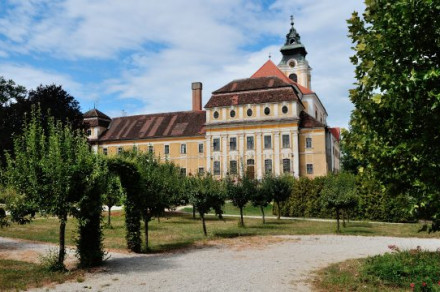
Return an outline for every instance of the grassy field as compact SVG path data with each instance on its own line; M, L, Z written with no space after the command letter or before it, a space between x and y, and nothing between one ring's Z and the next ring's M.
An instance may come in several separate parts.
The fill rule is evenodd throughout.
M245 207L243 211L244 215L247 216L262 216L261 211L259 207L255 207L248 203ZM224 206L223 210L224 214L233 215L240 215L239 209L229 202L227 202ZM273 206L272 204L269 204L264 210L266 216L273 216L272 212ZM192 209L193 208L189 207L182 210L183 212L192 213ZM213 210L210 214L214 214Z
M27 262L0 259L0 291L14 291L25 290L32 287L40 287L47 284L54 283L62 283L68 280L76 278L79 282L82 278L81 271L67 273L53 272L48 272L39 265Z
M264 226L260 219L253 219L245 218L245 228L238 227L238 218L227 218L223 221L213 216L207 218L208 239L203 236L201 220L193 220L190 214L169 214L167 218L161 218L160 224L157 220L150 222L150 246L153 252L162 252L189 246L197 242L202 242L210 239L229 238L241 236L266 235L296 235L319 234L335 234L336 223L328 222L319 222L299 220L283 220L269 219ZM24 225L13 224L9 227L0 229L0 236L32 240L57 243L59 226L57 218L38 218L30 224ZM432 237L439 238L440 234L417 233L421 224L406 224L402 225L359 223L349 223L346 228L342 228L342 235L394 236L399 237ZM124 219L122 211L112 213L112 229L104 228L104 246L108 249L126 249ZM67 244L73 245L76 232L76 220L69 218L66 231Z

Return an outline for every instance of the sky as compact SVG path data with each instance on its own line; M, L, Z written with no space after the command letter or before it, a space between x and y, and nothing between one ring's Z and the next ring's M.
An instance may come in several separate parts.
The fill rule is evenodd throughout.
M363 0L351 0L175 0L149 1L143 0L1 0L0 5L0 75L30 89L34 89L39 85L59 84L80 102L81 110L85 112L95 107L112 117L128 115L191 110L191 82L203 82L203 105L207 102L212 92L235 79L248 78L266 62L270 54L276 65L281 59L280 49L290 28L290 15L294 15L296 28L308 52L307 58L312 69L312 89L317 93L329 113L328 122L331 126L347 127L352 107L348 97L348 90L354 86L354 68L348 59L353 54L346 21L353 11L363 12L364 8Z

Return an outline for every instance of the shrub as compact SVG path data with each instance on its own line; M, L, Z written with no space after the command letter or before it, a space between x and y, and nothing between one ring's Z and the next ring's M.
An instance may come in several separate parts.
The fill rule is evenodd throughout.
M440 280L440 252L435 252L423 251L419 248L414 250L404 251L398 251L381 255L374 256L367 259L360 273L362 281L372 283L379 281L386 285L405 288L409 288L414 286L415 290L422 291L439 291L440 286L438 284Z

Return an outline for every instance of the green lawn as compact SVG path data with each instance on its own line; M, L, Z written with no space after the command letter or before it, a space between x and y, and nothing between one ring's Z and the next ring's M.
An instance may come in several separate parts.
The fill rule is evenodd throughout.
M27 262L0 259L0 291L12 291L25 290L32 287L40 287L46 284L55 283L62 283L73 278L78 277L78 280L82 278L80 271L66 273L56 272L48 272L39 265Z
M284 220L268 219L267 224L263 225L260 219L253 219L245 218L245 228L238 227L238 218L227 218L223 221L213 216L207 218L208 239L203 236L201 220L193 220L190 214L171 214L166 218L161 218L160 224L157 220L150 222L150 246L153 252L161 252L183 247L189 246L196 242L201 242L211 239L228 238L241 236L264 235L296 235L319 234L335 234L336 224L331 222L319 222L299 220ZM57 218L38 218L30 224L24 225L14 224L9 227L0 229L0 236L58 243L58 226ZM394 236L399 237L432 237L439 238L440 234L436 233L432 234L417 232L421 226L420 224L407 224L401 225L358 223L349 223L347 228L342 228L342 235ZM104 246L108 249L126 249L124 219L122 211L112 212L112 229L104 228ZM66 229L67 244L73 245L76 231L76 221L70 217Z
M261 211L259 207L255 207L251 205L253 204L248 203L245 207L243 211L244 215L247 216L262 216ZM233 215L240 215L239 209L229 202L226 202L223 209L224 213L224 214ZM268 206L264 208L265 215L268 216L273 216L272 212L273 206L274 205L270 204ZM193 208L189 207L182 210L183 212L192 213L192 209ZM210 214L214 214L214 211L211 211Z

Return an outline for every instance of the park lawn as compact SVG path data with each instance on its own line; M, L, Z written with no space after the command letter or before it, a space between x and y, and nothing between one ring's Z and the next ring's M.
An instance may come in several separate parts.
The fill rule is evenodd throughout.
M60 272L50 272L41 267L41 265L27 262L11 260L0 259L0 291L14 291L25 290L32 287L40 287L52 283L61 283L75 278L80 279L82 278L82 272L78 270L73 272L64 273Z
M262 216L261 211L259 207L255 207L251 205L253 204L248 203L243 210L244 215L247 216ZM231 215L240 215L240 212L238 208L234 206L231 202L226 202L223 208L224 214ZM268 216L273 216L273 206L274 205L270 204L268 206L264 208L265 215ZM192 207L189 207L182 209L183 212L192 213L193 208ZM214 214L214 211L211 211L210 214Z
M153 252L163 252L189 246L197 242L204 242L211 239L229 238L242 236L281 235L302 235L325 234L335 234L336 223L299 220L284 220L268 219L264 226L261 219L245 218L245 229L238 226L238 218L225 217L222 221L213 216L207 217L208 238L203 237L202 225L199 219L193 220L190 214L167 214L167 218L160 218L160 223L156 220L150 222L150 247ZM348 224L346 228L342 228L342 235L392 236L399 237L431 237L440 238L440 233L429 234L424 232L418 234L421 224L387 224L357 223L353 222ZM24 225L13 224L9 227L0 229L0 236L56 243L58 242L58 232L59 224L57 219L40 217L35 220L30 224ZM104 228L104 247L108 249L126 249L124 218L122 211L112 212L112 228ZM66 244L73 246L76 232L76 219L69 218L66 230Z

